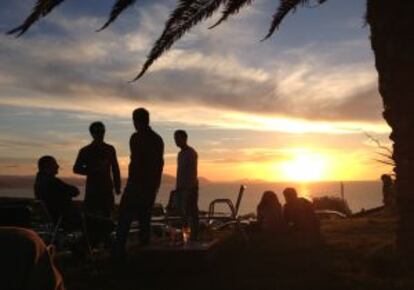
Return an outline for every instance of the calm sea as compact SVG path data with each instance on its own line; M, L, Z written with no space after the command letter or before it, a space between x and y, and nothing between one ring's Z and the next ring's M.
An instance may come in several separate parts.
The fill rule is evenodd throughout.
M340 196L340 182L318 182L316 183L304 183L300 184L290 183L246 183L247 188L242 201L239 213L244 214L254 212L262 194L266 190L272 190L276 192L282 204L284 199L281 193L285 187L289 186L297 189L300 195L310 198L324 195L333 196ZM352 211L357 212L363 208L368 209L382 205L381 182L373 181L354 181L352 182L344 182L345 196ZM199 205L200 209L207 210L210 202L217 198L229 198L235 202L240 185L236 183L207 183L200 186ZM33 191L29 188L15 189L0 189L0 196L17 197L33 197ZM165 205L168 200L169 193L173 188L171 184L163 184L157 197L157 201ZM218 211L224 211L224 209L217 208ZM83 199L82 195L77 199ZM116 200L119 201L119 196Z

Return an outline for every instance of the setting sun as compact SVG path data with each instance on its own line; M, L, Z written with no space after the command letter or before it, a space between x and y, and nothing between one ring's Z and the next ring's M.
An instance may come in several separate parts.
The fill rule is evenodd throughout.
M285 179L292 181L316 181L323 180L326 176L325 177L326 165L326 158L319 154L305 151L306 152L298 152L291 160L285 161L282 165L282 172L284 175Z

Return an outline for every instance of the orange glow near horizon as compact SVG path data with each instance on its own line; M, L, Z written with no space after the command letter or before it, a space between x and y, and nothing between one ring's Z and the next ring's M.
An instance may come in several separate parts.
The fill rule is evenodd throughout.
M381 174L390 172L391 168L373 160L374 154L369 150L359 150L349 151L327 148L290 146L286 148L280 148L266 158L238 160L220 161L203 156L203 152L199 150L200 155L199 164L199 176L214 182L253 181L309 183L323 181L346 181L369 180L377 180ZM34 163L20 165L7 170L3 175L34 175L37 169ZM75 157L71 156L67 159L57 158L61 166L59 176L75 176L72 171L72 161ZM172 176L176 176L176 161L175 152L170 154L165 160L164 173ZM119 155L118 159L122 174L125 179L128 173L129 155ZM224 157L232 157L233 153L226 152Z

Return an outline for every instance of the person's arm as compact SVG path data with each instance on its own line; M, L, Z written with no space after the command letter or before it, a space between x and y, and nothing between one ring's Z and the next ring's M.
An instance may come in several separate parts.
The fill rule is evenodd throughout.
M71 197L75 197L79 195L80 193L79 189L75 186L68 184L57 178L56 177L56 182L57 190L62 193L64 193L70 196Z
M161 183L162 176L164 164L164 143L161 137L159 137L159 142L158 151L159 149L158 155L157 153L159 159L157 163L158 163L158 181L157 188L159 188Z
M257 222L260 228L263 226L263 215L262 210L260 206L258 206L257 209Z
M119 195L121 192L121 180L120 171L115 148L113 148L111 161L111 165L112 173L114 184L114 188L117 195Z
M136 133L132 134L129 141L130 155L130 161L128 167L128 173L127 182L124 189L124 193L129 191L133 182L134 178L135 179L134 175L135 167L136 167L135 162L136 164L135 155L136 155L135 150L135 145Z
M33 187L34 191L35 199L40 200L42 199L41 194L40 182L40 178L39 173L37 173L34 185Z
M85 157L84 151L81 149L78 154L77 158L73 167L73 172L76 174L83 175L87 175L88 173Z
M285 223L289 225L289 224L293 222L291 214L291 211L290 206L286 205L283 208L283 217L285 221Z

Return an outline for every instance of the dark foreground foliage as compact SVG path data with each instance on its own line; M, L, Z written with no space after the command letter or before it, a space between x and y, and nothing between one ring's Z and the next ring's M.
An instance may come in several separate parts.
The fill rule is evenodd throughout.
M402 290L414 289L414 280L411 272L404 269L394 250L395 218L388 216L376 216L378 217L325 221L322 226L325 240L321 246L309 248L304 247L291 241L268 243L252 240L247 248L237 237L229 243L227 247L212 257L206 257L190 255L144 255L132 254L129 260L121 264L115 264L110 261L108 256L102 255L95 263L95 269L91 264L78 267L62 264L68 289L120 289L124 290L135 289L287 289L327 289Z

